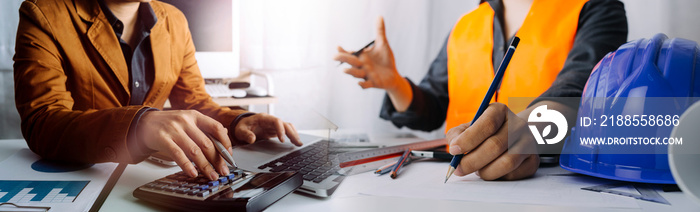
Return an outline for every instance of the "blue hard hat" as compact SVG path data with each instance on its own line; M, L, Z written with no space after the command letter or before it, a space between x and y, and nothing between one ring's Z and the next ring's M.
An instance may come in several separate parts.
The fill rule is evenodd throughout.
M594 67L584 89L578 112L577 123L571 132L564 145L560 159L560 164L564 169L583 174L609 179L647 183L675 184L668 164L667 145L626 146L612 145L584 145L579 139L584 138L614 136L620 134L619 129L636 130L634 133L640 136L669 137L673 127L665 127L625 128L618 128L600 125L583 127L580 123L583 117L592 118L629 113L630 107L641 113L652 111L656 113L681 115L695 101L693 97L700 97L700 48L696 42L680 38L669 39L665 34L658 34L650 39L640 39L626 43L617 50L608 54ZM668 104L644 100L650 97L670 97L678 99ZM644 154L621 154L625 151L634 152L644 152ZM622 99L640 98L643 101L629 101Z

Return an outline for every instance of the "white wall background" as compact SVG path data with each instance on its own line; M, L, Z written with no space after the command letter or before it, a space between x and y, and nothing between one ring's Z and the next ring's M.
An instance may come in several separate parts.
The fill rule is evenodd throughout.
M12 57L14 54L14 47L15 39L16 35L17 25L19 21L19 15L18 10L22 0L3 0L0 4L0 25L0 70L12 70Z
M276 107L276 115L294 123L301 129L311 129L325 126L322 119L317 113L327 117L342 128L365 130L370 132L397 131L389 122L379 119L378 114L384 92L375 89L363 90L356 85L357 80L342 73L342 68L336 68L337 63L331 60L338 45L348 49L358 49L374 38L376 16L385 15L388 38L396 56L397 65L400 72L415 82L419 82L458 17L476 6L479 0L241 0L241 31L242 66L271 74L276 84L276 94L280 100ZM660 31L671 37L682 37L700 42L700 28L697 23L700 18L700 0L624 0L630 27L629 40L652 36ZM12 59L20 0L3 0L0 4L0 71L0 85L4 85L0 91L0 120L11 120L12 124L0 121L0 139L18 130L12 85ZM431 136L439 136L443 131L439 130Z
M242 5L242 30L252 27L253 31L243 31L241 36L242 66L271 73L275 81L276 93L280 100L275 107L275 114L293 123L300 129L316 128L322 125L323 120L317 113L325 116L341 128L374 132L398 131L392 124L378 118L380 108L385 92L375 89L362 90L357 84L357 80L343 73L344 66L337 67L338 62L332 61L338 45L350 50L357 50L376 37L376 18L381 15L385 17L387 37L394 51L398 68L401 73L417 83L425 74L430 63L437 53L452 26L462 14L476 7L478 0L339 0L332 1L322 0L305 0L289 1L277 0L249 1L243 0Z
M14 48L17 26L19 21L18 8L22 1L16 0L3 0L0 4L0 139L11 139L22 138L20 127L20 117L15 108L14 99L14 85L12 67L13 62L12 57L14 54Z
M649 38L658 33L664 33L670 37L679 37L700 42L700 15L698 11L700 8L700 1L694 0L621 0L625 4L628 20L629 28L629 32L628 40L633 40L641 38Z

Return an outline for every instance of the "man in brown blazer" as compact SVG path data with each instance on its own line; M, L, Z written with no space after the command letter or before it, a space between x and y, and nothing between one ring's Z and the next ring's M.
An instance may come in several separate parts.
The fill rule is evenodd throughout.
M295 127L271 115L249 113L241 109L231 109L217 105L205 91L204 82L194 56L195 50L184 14L172 6L158 1L142 0L27 0L21 4L14 60L14 77L17 109L22 119L22 132L31 150L45 158L66 161L94 163L99 162L119 162L138 163L154 152L159 151L171 156L186 173L196 177L197 169L212 180L229 171L224 161L217 153L208 135L218 139L231 151L232 143L252 143L257 140L277 137L284 142L285 135L296 145L301 146ZM161 111L167 98L175 110Z

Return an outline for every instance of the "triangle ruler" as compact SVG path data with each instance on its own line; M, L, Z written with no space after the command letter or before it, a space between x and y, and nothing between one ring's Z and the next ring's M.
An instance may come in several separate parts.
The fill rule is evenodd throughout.
M603 185L581 188L583 190L619 195L633 198L646 201L659 203L669 205L671 205L667 200L660 195L657 191L650 187L650 185L637 183L622 182L618 183ZM639 193L639 194L614 190L613 188L625 187L630 186L636 189Z

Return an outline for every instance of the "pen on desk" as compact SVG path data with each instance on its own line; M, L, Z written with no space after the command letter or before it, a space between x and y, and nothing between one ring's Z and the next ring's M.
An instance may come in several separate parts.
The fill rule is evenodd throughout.
M238 167L234 160L232 156L219 140L216 139L209 135L208 136L213 142L215 147L219 153L229 165L233 166L232 167L237 169Z
M421 151L413 150L415 151L411 151L411 155L413 156L425 158L444 159L448 160L452 159L453 156L450 154L446 152L442 151Z
M473 119L470 125L477 121L477 120L482 114L488 106L495 93L501 82L505 71L509 63L520 40L516 35L511 43L506 53L492 82ZM454 156L451 161L444 183L446 183L449 178L453 173L456 169L464 155L465 154L460 154Z
M396 164L391 173L391 178L394 179L396 178L401 167L409 157L410 155L411 149L406 149L403 154L399 159Z
M374 39L373 41L372 41L365 46L359 50L353 53L352 54L352 55L357 56L359 56L365 49L369 47L375 43ZM337 65L339 66L343 64L343 62L341 62Z

